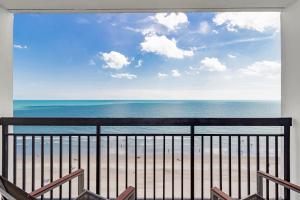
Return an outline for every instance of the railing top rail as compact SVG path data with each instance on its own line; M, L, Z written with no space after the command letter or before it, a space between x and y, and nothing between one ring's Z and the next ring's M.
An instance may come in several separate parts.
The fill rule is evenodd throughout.
M8 125L31 126L292 126L292 118L41 118L21 118L11 117L9 118L0 118L0 125Z

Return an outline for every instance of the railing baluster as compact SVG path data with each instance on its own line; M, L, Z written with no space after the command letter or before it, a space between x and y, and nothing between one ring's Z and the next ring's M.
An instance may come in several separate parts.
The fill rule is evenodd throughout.
M110 156L109 158L110 152L110 138L111 137L107 136L107 159L106 157L107 161L107 197L109 200L110 196Z
M81 136L78 136L78 169L81 169Z
M2 126L2 141L3 139L2 144L2 175L3 177L8 178L8 152L9 154L8 149L8 129L9 129L8 125L3 123Z
M275 136L275 175L277 178L279 174L278 173L278 136ZM275 199L278 200L279 194L278 188L278 184L276 182L275 187Z
M165 200L165 163L166 165L165 158L165 134L163 137L163 200Z
M229 135L228 148L228 154L229 160L228 158L229 173L229 196L233 195L232 194L232 162L231 160L232 156L231 141L232 137L230 136Z
M241 136L238 136L238 197L240 200L241 196Z
M184 138L185 137L181 136L181 199L183 200L184 196Z
M14 151L13 158L13 182L16 186L17 174L17 169L16 171L17 167L17 136L15 135L13 135L13 146L14 150L12 151ZM32 160L34 160L33 158Z
M256 163L257 167L256 165L256 171L259 171L260 169L260 139L258 135L256 138L256 146L257 144L256 151L257 155L256 156Z
M69 136L69 166L68 164L69 168L69 174L71 173L72 169L72 136ZM72 197L72 183L73 182L69 181L69 199L73 198Z
M251 191L250 190L250 138L251 137L247 136L247 193L249 196Z
M100 180L101 172L101 138L100 136L101 132L101 128L98 124L96 127L96 192L97 194L101 194L100 188L101 188L100 184L101 178Z
M119 183L119 138L120 137L116 136L116 197L118 196L119 192L119 187L118 189Z
M53 136L50 136L50 182L53 182ZM53 199L53 190L51 190L50 193L50 199Z
M157 137L153 136L153 199L156 199L156 138Z
M219 182L220 188L222 191L222 136L219 136Z
M290 181L290 126L284 126L284 178L286 181ZM289 189L285 189L284 192L284 198L286 199L290 199L290 191Z
M213 186L213 136L210 136L210 188L214 187Z
M44 136L41 136L41 187L44 186L44 167L45 169L44 164ZM44 195L42 195L41 198L42 200L44 197Z
M172 136L172 199L174 199L174 136Z
M137 136L134 137L135 149L135 199L137 199L137 194L138 196L137 190L138 192L137 176Z
M146 136L144 136L144 198L145 200L147 195L146 192L146 181L147 183L146 172L147 169L146 164L146 157L147 155L146 150L147 152L146 143Z
M191 152L191 199L194 199L195 198L194 189L195 189L194 186L194 182L195 184L194 180L195 176L194 169L194 163L195 159L194 154L194 148L195 144L194 140L195 128L194 126L189 127L191 128L190 132L191 136L191 150L190 148Z
M269 136L266 136L266 173L269 173ZM269 180L266 180L266 190L267 200L269 200Z
M62 167L63 163L62 165L63 147L62 149L63 144L61 143L63 143L62 136L60 136L59 139L60 142L59 143L60 147L59 145L59 176L61 179L62 175L62 169L63 165ZM59 186L59 198L62 199L62 186Z
M22 162L22 188L25 192L26 190L26 136L23 136L22 139L22 147L23 151Z
M125 139L125 147L126 145L125 152L125 185L126 189L128 186L128 136L126 136Z
M107 144L106 149L107 147L106 152L107 169L106 172L107 173L106 176L107 177L106 186L107 193L106 195L109 200L110 195L109 191L110 187L109 189L110 176L109 171L110 173L109 167L109 163L110 165L109 161L110 159L109 160L110 155L109 157L110 148L109 150L110 146L110 139L108 135L107 137L107 141L105 142L107 142L106 146Z
M87 189L90 190L90 136L87 136Z
M201 139L201 199L203 200L204 198L204 143L205 145L204 141L204 137L202 134Z
M35 189L35 136L32 136L32 191L36 190Z

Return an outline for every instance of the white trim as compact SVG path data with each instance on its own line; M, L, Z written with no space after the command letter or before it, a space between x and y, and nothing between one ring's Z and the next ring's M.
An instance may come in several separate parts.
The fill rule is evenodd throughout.
M0 0L0 5L11 12L18 13L22 13L26 12L31 13L62 13L97 12L152 12L175 11L247 11L277 11L283 9L297 0L121 0L78 0L61 0L57 1L51 0L12 0L8 1L4 0Z

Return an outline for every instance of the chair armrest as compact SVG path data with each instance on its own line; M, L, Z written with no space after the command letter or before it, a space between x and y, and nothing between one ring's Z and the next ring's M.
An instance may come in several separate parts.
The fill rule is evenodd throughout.
M261 171L258 171L257 174L258 179L260 178L264 178L268 180L278 184L284 187L294 191L298 193L300 193L300 186L294 184L287 181L271 175Z
M219 200L217 199L226 200L232 200L232 198L228 195L216 187L215 187L211 189L211 199L214 200Z
M129 186L126 190L119 195L116 200L131 200L135 199L135 188L131 186Z
M80 180L78 180L79 188L81 188L79 192L80 193L82 192L83 188L83 183L82 183L84 179L83 177L84 175L84 170L82 169L80 169L73 172L72 173L65 176L56 180L55 181L48 184L30 193L30 195L36 198L37 198L49 191L53 190L54 189L59 186L60 186L69 181L77 177L79 177Z

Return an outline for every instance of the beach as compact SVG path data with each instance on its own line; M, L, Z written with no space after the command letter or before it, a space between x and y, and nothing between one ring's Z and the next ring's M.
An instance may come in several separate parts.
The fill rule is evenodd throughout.
M101 195L107 196L107 185L109 187L109 191L110 197L116 197L116 185L117 183L116 172L118 168L118 185L119 193L125 189L125 155L119 155L118 166L116 163L116 154L110 154L108 166L106 155L101 155L101 169L100 174ZM156 155L155 176L155 191L156 198L162 198L163 192L163 159L162 155ZM153 156L149 155L146 158L146 194L147 198L153 198L154 177L153 162ZM137 160L137 191L138 197L144 198L144 155L138 155ZM165 197L172 197L172 156L166 154L165 163ZM177 154L174 158L174 196L181 199L181 158ZM204 155L203 182L204 198L210 198L210 155ZM183 169L183 195L186 199L190 197L190 157L185 155ZM238 157L231 157L232 169L231 173L232 189L233 197L238 195ZM201 158L195 157L195 196L201 198ZM229 188L229 165L228 156L222 156L222 189L228 192ZM247 196L247 158L242 156L241 163L241 187L243 196ZM219 181L220 175L220 161L218 155L213 155L213 186L220 187ZM135 156L128 156L128 185L135 186ZM68 157L64 156L62 166L63 175L67 175L70 167L72 172L77 169L79 165L78 156L73 156L71 167L69 164ZM96 192L96 159L93 155L90 159L90 190ZM256 158L250 158L251 167L250 174L251 193L256 192ZM41 156L35 156L35 185L37 189L41 184ZM31 157L26 158L26 190L30 193L32 180ZM50 156L44 156L44 185L50 182ZM59 157L55 155L53 165L53 179L59 178ZM87 180L88 176L87 163L87 156L81 156L81 162L80 167L85 170L85 188L87 188ZM72 182L72 196L76 198L77 192L77 179ZM275 174L274 158L270 157L270 174ZM18 159L17 163L17 175L22 173L22 159ZM63 186L63 196L68 197L69 188L68 183ZM261 157L260 161L261 169L265 169L266 157ZM270 183L270 194L274 196L274 188ZM17 178L17 185L22 186L22 178ZM107 184L107 169L109 169L109 184ZM55 189L54 196L57 196L59 191ZM279 172L281 170L279 165Z

